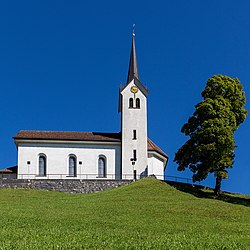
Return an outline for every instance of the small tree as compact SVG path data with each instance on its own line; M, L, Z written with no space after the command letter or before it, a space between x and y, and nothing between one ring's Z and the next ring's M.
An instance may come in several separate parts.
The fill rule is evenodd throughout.
M227 169L233 166L235 154L234 153L235 146L234 133L240 125L246 119L247 112L244 108L246 101L245 93L243 91L243 87L237 78L233 79L227 76L217 75L212 77L208 80L205 88L202 94L203 100L195 106L195 113L189 118L187 123L185 123L180 131L191 138L176 152L174 161L178 164L178 170L183 171L188 167L193 173L193 181L200 181L205 179L209 173L214 173L216 178L215 195L219 195L222 180L228 177Z

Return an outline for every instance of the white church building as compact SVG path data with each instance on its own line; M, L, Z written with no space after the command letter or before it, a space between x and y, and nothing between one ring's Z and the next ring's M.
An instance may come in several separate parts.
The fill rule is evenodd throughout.
M18 162L17 179L129 179L139 179L150 175L154 175L159 179L163 179L165 170L168 160L168 156L147 137L147 99L148 91L146 87L140 82L138 73L135 44L135 38L133 33L127 82L125 86L120 87L119 98L119 111L121 114L121 132L115 133L47 131L38 131L22 130L13 137L18 150Z

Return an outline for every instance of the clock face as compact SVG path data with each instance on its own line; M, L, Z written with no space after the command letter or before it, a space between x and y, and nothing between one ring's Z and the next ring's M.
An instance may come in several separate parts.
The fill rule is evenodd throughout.
M130 90L130 91L134 94L138 92L138 88L136 86L132 86Z

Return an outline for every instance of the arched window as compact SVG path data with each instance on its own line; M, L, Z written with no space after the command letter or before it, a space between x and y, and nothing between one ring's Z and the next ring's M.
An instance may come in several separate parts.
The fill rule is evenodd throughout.
M129 108L133 108L133 98L130 98L129 101Z
M136 98L136 108L140 108L140 99L138 98Z
M104 156L100 156L98 160L98 177L106 177L106 158Z
M46 156L44 155L40 155L39 158L39 176L46 176L46 164L47 166L46 161Z
M69 176L76 176L76 157L74 156L70 156L69 159Z

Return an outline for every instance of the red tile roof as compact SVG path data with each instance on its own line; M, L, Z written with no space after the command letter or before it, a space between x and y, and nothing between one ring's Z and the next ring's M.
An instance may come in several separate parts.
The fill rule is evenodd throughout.
M103 141L120 142L120 137L121 137L120 133L108 133L88 132L71 132L51 131L36 131L22 130L14 136L14 139L23 139L52 140L60 140L81 141Z
M0 173L9 173L7 174L12 173L17 173L17 166L13 166L15 167L11 167L3 169L0 170Z
M12 173L12 171L6 168L5 169L1 169L0 172L1 173Z
M148 138L148 151L155 151L161 155L167 158L168 158L168 155L162 151L159 147Z
M22 139L33 140L59 140L80 141L93 141L114 142L120 142L121 140L121 133L112 133L90 132L72 132L50 131L38 131L22 130L16 134L13 138L14 138L14 140ZM154 151L158 153L168 159L168 155L164 153L161 149L148 138L148 151Z

